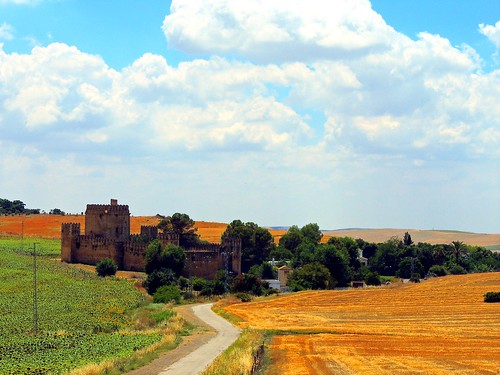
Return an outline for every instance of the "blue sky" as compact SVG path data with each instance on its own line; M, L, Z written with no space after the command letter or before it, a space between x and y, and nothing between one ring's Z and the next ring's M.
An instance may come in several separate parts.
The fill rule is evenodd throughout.
M199 220L230 221L237 218L267 226L317 223L324 229L356 227L438 228L498 233L500 200L500 179L498 168L500 129L499 81L500 5L499 1L439 1L339 0L327 2L316 0L234 2L229 0L149 1L0 0L0 197L25 201L30 206L48 210L55 207L72 212L83 211L86 203L104 203L112 196L129 205L133 215L184 212Z

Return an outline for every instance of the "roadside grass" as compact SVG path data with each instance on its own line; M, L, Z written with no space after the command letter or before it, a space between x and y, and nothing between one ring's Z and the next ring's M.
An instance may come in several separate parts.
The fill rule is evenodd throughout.
M269 339L270 335L265 332L260 330L246 329L234 343L225 351L215 359L212 363L203 373L203 375L244 375L251 374L252 368L254 363L254 359L260 349Z

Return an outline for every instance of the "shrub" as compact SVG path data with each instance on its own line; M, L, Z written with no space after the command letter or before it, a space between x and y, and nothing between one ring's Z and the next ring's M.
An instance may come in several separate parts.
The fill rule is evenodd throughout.
M377 286L381 285L381 280L379 274L376 272L369 272L366 276L365 281L367 285L373 285Z
M156 291L153 296L153 303L165 303L174 302L179 304L181 300L181 295L180 291L178 287L174 285L166 285L159 287Z
M158 288L170 284L175 283L176 281L175 275L173 271L169 269L164 269L162 270L156 270L149 274L148 275L144 285L147 290L149 294L154 295Z
M446 276L447 274L446 268L440 265L434 265L429 268L429 273L434 275L438 277Z
M250 302L252 300L251 296L247 293L237 293L234 295L242 301L240 302Z
M196 291L201 291L205 288L206 282L206 280L202 278L197 277L195 278L194 278L192 282L193 290Z
M457 264L454 264L449 270L449 272L453 275L458 275L467 274L467 271L461 266Z
M421 277L419 273L414 273L411 275L410 282L419 283L420 281L420 277Z
M484 296L484 302L500 302L500 292L487 292Z
M111 259L107 258L105 258L98 262L96 266L96 272L98 276L104 277L108 276L112 276L116 274L118 268L116 264Z

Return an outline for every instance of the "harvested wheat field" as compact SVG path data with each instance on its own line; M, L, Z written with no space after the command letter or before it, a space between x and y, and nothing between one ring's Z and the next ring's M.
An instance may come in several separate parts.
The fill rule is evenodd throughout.
M419 284L410 284L394 287L372 288L360 290L304 292L287 295L264 301L236 304L225 307L227 311L243 319L241 325L261 329L284 331L274 337L269 347L272 361L268 374L484 374L500 374L500 304L483 303L483 295L489 291L500 291L500 273L486 273L432 279Z
M0 216L0 236L21 236L22 233L26 237L51 238L57 239L61 237L61 223L80 223L82 235L84 231L85 221L85 215L64 215L66 216L41 214L39 215L30 215ZM211 242L220 242L221 235L225 230L228 224L199 221L194 224L201 239ZM130 220L131 234L139 234L141 225L157 225L161 219L155 216L131 216Z

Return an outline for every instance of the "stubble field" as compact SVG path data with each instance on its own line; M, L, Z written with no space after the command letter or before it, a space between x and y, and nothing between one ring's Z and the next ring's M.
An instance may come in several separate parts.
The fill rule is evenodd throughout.
M487 291L500 291L500 273L479 274L438 278L418 284L358 290L305 292L282 296L271 300L231 305L224 308L229 312L243 319L241 325L258 329L273 330L277 332L269 346L272 364L268 370L269 374L469 374L498 374L500 367L500 305L484 303L483 296Z

